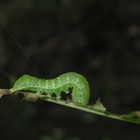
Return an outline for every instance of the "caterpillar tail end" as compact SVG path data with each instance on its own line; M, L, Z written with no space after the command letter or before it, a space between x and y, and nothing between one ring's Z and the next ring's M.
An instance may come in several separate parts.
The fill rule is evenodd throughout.
M10 91L13 95L15 92L16 91L12 88L10 88Z

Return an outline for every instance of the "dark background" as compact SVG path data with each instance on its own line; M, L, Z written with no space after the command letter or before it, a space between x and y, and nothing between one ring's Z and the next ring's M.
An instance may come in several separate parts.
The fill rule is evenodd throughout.
M99 97L109 111L117 113L126 113L140 109L140 22L139 18L140 14L140 1L138 0L91 0L82 0L78 1L74 0L26 0L22 1L16 0L1 0L0 3L0 88L10 88L18 77L25 73L33 75L40 78L53 78L62 73L73 71L83 74L89 80L91 91L91 98L90 102L94 103ZM34 103L23 101L21 97L3 97L0 101L0 140L7 140L11 139L18 140L101 140L135 140L140 139L140 125L126 123L98 116L46 102L38 101Z

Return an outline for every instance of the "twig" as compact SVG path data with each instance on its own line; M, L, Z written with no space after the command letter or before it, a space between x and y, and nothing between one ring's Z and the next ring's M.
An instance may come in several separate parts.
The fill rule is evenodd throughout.
M0 89L0 98L3 96L7 95L11 95L12 94L9 89Z
M94 105L80 106L74 104L74 103L62 100L58 100L54 98L46 97L46 95L42 95L35 93L35 94L33 93L21 91L19 91L19 93L15 94L11 93L9 89L0 89L0 97L7 95L16 95L21 93L22 94L24 95L24 99L30 101L37 101L35 100L39 99L50 102L54 103L68 107L73 108L79 110L80 110L94 114L95 114L106 117L118 120L129 122L133 123L140 124L140 111L135 111L128 114L120 115L108 112L105 107L104 107L100 101L99 101L95 104Z

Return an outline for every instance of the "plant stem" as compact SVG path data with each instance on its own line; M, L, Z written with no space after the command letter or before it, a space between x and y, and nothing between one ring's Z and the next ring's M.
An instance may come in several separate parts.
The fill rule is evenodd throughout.
M99 109L95 108L95 105L80 106L76 105L73 103L69 101L60 100L59 98L59 100L51 97L50 99L50 97L46 97L46 95L41 95L36 93L32 93L28 92L20 91L17 94L11 93L9 89L0 89L0 97L7 95L16 95L20 94L20 93L24 95L25 99L25 100L32 101L36 101L38 99L46 101L57 104L72 108L79 110L81 110L85 112L89 112L90 113L95 114L106 117L114 119L123 121L128 122L139 124L140 124L140 119L139 114L140 116L140 111L130 112L132 113L121 115L115 114L102 109Z

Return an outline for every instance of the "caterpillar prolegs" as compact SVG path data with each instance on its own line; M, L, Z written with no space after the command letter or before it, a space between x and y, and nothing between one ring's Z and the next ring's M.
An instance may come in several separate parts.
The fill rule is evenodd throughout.
M21 90L34 92L35 93L43 94L43 96L45 92L46 96L48 95L52 96L52 94L55 94L57 98L61 98L62 90L66 95L68 92L69 88L72 88L72 92L71 94L73 103L77 104L75 105L80 105L84 106L88 104L89 100L90 92L90 90L88 82L85 77L80 74L73 72L67 72L69 73L62 74L59 76L53 79L49 79L47 80L43 79L39 79L35 77L28 75L24 75L19 78L15 83L13 87L11 88L11 92L21 91Z

